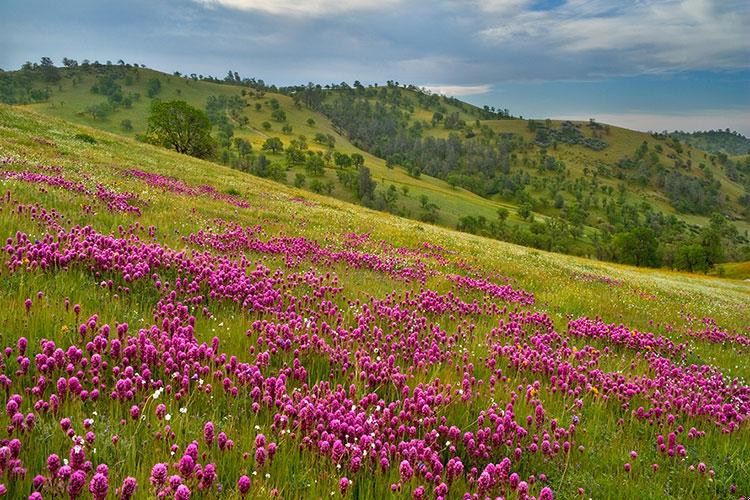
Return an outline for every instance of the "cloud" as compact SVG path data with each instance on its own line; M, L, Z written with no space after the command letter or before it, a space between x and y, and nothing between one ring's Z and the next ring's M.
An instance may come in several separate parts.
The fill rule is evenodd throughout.
M492 87L488 84L484 84L480 85L424 85L422 88L433 93L450 96L461 96L485 94L491 91Z
M390 7L401 0L269 0L194 0L206 6L220 6L231 9L246 11L253 11L277 16L298 17L316 17L353 11L370 10L378 10Z
M638 73L703 69L737 69L750 67L750 40L745 29L750 23L750 7L744 1L730 0L634 0L619 2L599 0L569 0L559 8L543 11L526 10L522 4L510 13L506 12L479 33L479 38L493 45L528 45L563 56L590 57L617 57L618 64L625 72ZM521 3L510 0L495 0L503 4Z
M532 2L529 0L476 0L475 3L478 8L484 12L497 13L508 13L517 12L520 8L528 6Z

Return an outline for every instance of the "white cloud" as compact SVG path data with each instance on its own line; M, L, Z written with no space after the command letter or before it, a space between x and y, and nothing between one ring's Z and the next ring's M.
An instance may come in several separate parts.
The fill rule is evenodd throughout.
M450 96L462 96L484 94L488 92L493 88L488 84L484 84L480 85L424 85L422 88L433 93Z
M293 17L315 17L346 12L365 10L378 10L391 7L401 0L277 0L194 0L206 6L221 6L232 9L247 11L255 11L273 15Z
M531 42L540 48L554 53L576 55L587 52L616 55L626 65L641 72L656 69L662 71L716 68L733 69L750 67L750 39L747 35L747 27L750 23L750 5L738 0L631 0L627 2L616 2L601 0L569 0L559 8L545 11L529 11L519 6L511 12L498 17L479 33L480 38L493 44L504 45ZM513 0L506 0L499 3L512 4Z
M482 11L494 13L510 13L515 12L529 4L530 4L530 0L476 0L476 6Z
M646 131L680 130L689 132L713 129L722 129L729 128L750 137L750 109L740 109L738 110L704 110L693 112L665 114L659 113L632 112L622 113L600 113L565 115L557 117L561 119L586 120L593 117L599 122L637 130Z

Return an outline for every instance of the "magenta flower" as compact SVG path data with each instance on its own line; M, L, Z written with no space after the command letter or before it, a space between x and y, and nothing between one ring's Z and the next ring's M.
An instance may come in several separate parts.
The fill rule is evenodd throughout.
M108 478L106 475L98 471L92 478L89 484L89 491L93 496L95 500L105 500L109 489Z
M195 466L195 462L191 455L184 455L180 461L178 468L182 476L186 479L190 477L194 470Z
M205 423L203 431L205 443L210 447L213 441L214 437L214 424L210 421Z
M152 468L150 476L150 481L152 485L159 486L163 485L166 482L168 470L167 469L167 465L162 463L156 463Z
M413 469L410 464L407 460L403 460L399 466L399 474L402 482L408 482L413 475Z
M239 479L237 484L239 492L243 498L247 495L251 487L251 479L246 475L242 475Z
M346 493L349 487L350 483L349 479L346 477L342 477L339 482L339 488L342 495L346 495Z
M125 478L119 492L118 500L130 500L133 496L135 492L137 486L137 482L135 478L130 476Z
M178 487L175 491L175 497L174 495L175 500L189 500L191 495L191 491L190 490L187 486L183 484Z
M81 470L75 470L70 477L70 479L67 488L68 493L71 498L76 498L82 491L85 485L86 481L86 473Z

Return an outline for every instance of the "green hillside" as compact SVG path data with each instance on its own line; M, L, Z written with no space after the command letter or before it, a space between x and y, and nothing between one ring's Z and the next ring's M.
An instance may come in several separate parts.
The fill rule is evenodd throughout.
M89 65L62 69L34 66L0 76L0 94L4 101L24 105L39 112L122 135L139 138L145 133L152 100L183 100L209 114L220 146L215 160L244 171L395 214L542 249L640 265L664 266L688 270L706 270L720 262L749 259L750 158L708 154L669 136L637 132L604 124L514 119L506 110L482 109L454 99L424 93L418 89L390 82L380 87L337 85L278 88L231 74L223 81L195 75L170 75L128 65ZM374 182L374 193L362 193L352 155L360 155ZM319 173L307 165L316 153L322 160ZM280 139L281 150L263 148L272 138Z
M270 137L278 137L286 145L301 135L305 135L310 151L328 151L328 147L314 141L316 134L331 135L335 141L334 151L350 154L357 152L362 154L381 190L393 184L401 194L398 206L400 213L416 218L421 209L419 199L423 194L440 207L438 221L453 228L459 217L469 210L492 218L500 205L512 208L512 204L499 203L484 199L461 189L453 189L445 182L425 176L420 179L414 179L401 170L387 169L384 161L354 147L346 138L337 133L324 115L294 105L291 97L280 93L169 75L144 68L125 68L120 83L125 94L136 96L129 107L119 106L99 117L87 111L93 106L107 107L108 97L92 93L91 89L102 75L109 71L106 66L63 78L54 85L44 82L35 73L30 80L32 87L49 90L51 94L45 101L25 105L39 112L114 133L134 137L145 132L151 101L148 95L149 82L154 79L160 80L160 91L154 96L164 100L183 100L203 110L210 96L239 97L246 104L239 116L247 118L247 125L234 120L234 136L245 139L251 143L255 152L261 152L262 144ZM354 194L340 184L333 169L329 168L318 180L323 184L334 182L334 189L330 195L349 201L356 201ZM283 124L272 118L274 99L287 116ZM285 172L284 179L291 185L297 173L305 173L302 167L294 167ZM280 164L285 163L283 154L267 154L270 159ZM124 131L121 123L127 119L133 128ZM281 129L286 124L292 127L292 133L284 133ZM263 122L271 124L270 130L263 127ZM307 123L309 119L315 122L311 125Z
M0 264L0 348L0 376L6 396L0 422L8 432L1 446L0 489L11 498L25 498L36 489L45 499L92 493L98 498L115 498L133 486L135 498L347 498L370 499L476 495L553 498L732 498L750 493L750 407L748 318L750 288L746 283L702 275L631 267L536 250L383 213L139 142L131 138L47 116L49 110L0 105L0 231L4 244Z
M750 154L750 139L735 131L726 130L718 130L700 131L689 133L678 131L669 134L689 144L695 148L711 153L722 153L729 156Z

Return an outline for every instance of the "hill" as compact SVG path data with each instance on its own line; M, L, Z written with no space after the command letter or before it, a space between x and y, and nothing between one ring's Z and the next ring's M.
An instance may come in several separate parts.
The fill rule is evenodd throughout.
M58 117L130 137L144 134L152 98L164 100L182 99L209 114L220 149L217 160L238 169L348 201L411 218L534 247L632 264L670 267L688 270L708 270L717 262L748 259L750 158L734 158L702 152L666 135L641 133L603 124L514 119L507 110L481 109L455 99L428 94L414 87L389 82L383 87L340 84L278 88L231 73L223 80L195 75L169 75L134 66L89 64L61 69L38 65L2 75L0 88L3 99ZM359 163L368 168L365 177L359 180Z
M36 489L46 498L87 488L100 497L153 495L240 498L314 498L340 495L355 498L403 498L422 495L528 495L540 498L653 498L727 497L749 493L750 367L738 361L747 356L750 289L745 283L661 270L646 270L539 251L386 214L263 179L232 169L28 110L0 105L1 234L5 237L0 266L0 343L6 352L0 363L0 378L7 395L1 422L9 435L0 445L2 492L19 499Z
M672 132L670 135L686 143L695 148L711 153L722 153L729 156L744 155L750 154L750 139L737 132L728 130L719 130L701 131L689 133L678 131Z

